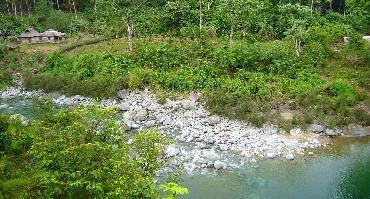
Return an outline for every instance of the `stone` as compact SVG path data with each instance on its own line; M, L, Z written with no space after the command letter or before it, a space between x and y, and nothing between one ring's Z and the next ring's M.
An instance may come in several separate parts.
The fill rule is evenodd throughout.
M323 133L325 131L325 127L321 125L317 124L311 124L308 129L309 131L319 134L319 133Z
M204 139L204 142L208 144L213 144L217 141L212 137L208 137Z
M183 108L186 110L192 110L196 108L194 103L192 101L186 100L188 101L184 101L182 104Z
M148 109L150 111L156 111L157 109L157 107L153 104L149 106Z
M165 153L167 157L171 157L175 156L180 153L179 149L177 149L174 145L170 145L166 150Z
M156 122L155 120L151 120L147 122L146 122L145 126L147 127L145 128L150 128L155 126Z
M142 121L146 120L148 116L148 112L144 109L140 110L135 113L134 120L137 121Z
M228 150L229 146L228 148L228 145L224 144L219 144L219 146L218 146L221 151L225 151Z
M221 122L221 119L217 116L212 116L207 119L207 123L210 125L215 125Z
M129 93L127 90L122 90L117 92L117 97L121 99L124 99L128 97Z
M302 134L302 130L299 128L293 128L295 129L291 129L290 132L291 135L297 135Z
M293 154L290 153L288 154L284 157L288 160L293 160L295 158Z
M339 136L341 134L341 130L337 128L335 129L326 129L325 134L328 136Z
M253 158L249 161L252 165L256 165L257 164L257 160Z
M11 114L10 119L13 120L19 119L20 120L22 125L27 125L28 123L28 119L24 116L20 114L13 114L15 115L12 115Z
M350 38L348 37L343 37L343 43L345 44L349 44L350 42Z
M216 160L213 164L214 168L217 169L226 169L227 165L226 167L226 164L218 160Z
M0 109L5 109L9 108L9 105L7 104L1 104L0 107Z
M200 96L199 95L198 93L194 92L192 92L189 97L189 101L190 100L194 102L197 102L198 101Z
M121 103L119 106L119 110L122 111L128 111L129 109L129 105L125 103Z
M363 39L367 41L368 42L370 42L370 36L363 36Z
M267 152L269 153L266 153L266 157L270 159L274 159L276 156L276 154L271 152Z

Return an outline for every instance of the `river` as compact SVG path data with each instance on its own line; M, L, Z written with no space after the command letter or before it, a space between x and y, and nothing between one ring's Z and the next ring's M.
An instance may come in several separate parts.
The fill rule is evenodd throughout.
M315 149L313 154L295 158L294 160L290 161L283 159L263 160L259 160L256 165L250 165L230 171L220 171L210 170L206 172L189 175L183 175L181 183L189 188L189 194L184 198L211 199L229 199L240 198L263 199L324 199L328 198L361 199L370 199L370 137L353 138L339 137L330 139L331 145L325 148ZM0 111L7 114L21 113L28 118L33 118L38 117L33 109L31 100L12 100L2 101L12 107Z

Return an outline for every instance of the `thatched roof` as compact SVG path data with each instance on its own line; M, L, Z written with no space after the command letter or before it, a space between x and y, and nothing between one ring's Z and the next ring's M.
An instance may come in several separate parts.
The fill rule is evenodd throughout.
M39 33L35 30L33 28L29 28L23 32L19 37L20 38L31 38L39 35Z

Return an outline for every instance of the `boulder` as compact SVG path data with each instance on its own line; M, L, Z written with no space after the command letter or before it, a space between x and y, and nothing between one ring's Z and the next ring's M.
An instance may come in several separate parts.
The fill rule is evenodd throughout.
M144 109L140 110L135 113L134 120L137 121L142 121L146 120L148 116L148 112Z
M321 125L317 124L311 124L308 129L309 131L319 134L324 132L325 131L325 127Z
M179 149L177 149L174 145L170 145L165 151L165 153L167 157L171 157L175 156L180 153Z
M363 39L367 41L368 42L370 42L370 36L363 36Z
M288 160L293 160L294 159L294 155L290 153L288 154L284 157Z
M194 92L192 92L189 97L189 100L195 102L197 102L198 101L200 96L199 95L198 93Z
M210 125L215 125L221 122L221 119L217 116L212 116L207 119L207 123Z
M228 145L224 144L219 144L219 146L218 146L221 151L225 151L228 150L229 146L228 148Z
M192 110L196 108L194 102L187 100L183 102L182 101L182 105L185 110Z
M0 107L0 109L5 109L9 108L9 105L7 104L1 104Z
M228 166L224 163L218 160L216 160L213 164L214 168L217 169L226 169L227 167Z
M128 111L129 109L129 105L126 103L121 103L119 106L119 110L124 111Z
M122 90L117 92L117 97L121 99L124 99L128 97L129 93L127 90Z
M20 120L22 125L27 125L28 123L28 119L24 116L20 114L13 114L15 115L12 115L11 114L10 119L13 120L19 119Z
M330 136L339 136L341 133L341 129L337 128L335 129L327 129L326 128L325 135Z

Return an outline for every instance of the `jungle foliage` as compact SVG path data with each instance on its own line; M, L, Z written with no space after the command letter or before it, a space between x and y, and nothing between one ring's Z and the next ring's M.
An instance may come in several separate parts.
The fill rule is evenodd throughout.
M68 109L56 110L50 101L43 101L38 104L40 117L27 125L22 125L19 119L10 120L6 115L0 115L0 198L159 198L160 194L172 196L186 194L187 190L172 182L166 183L160 186L154 181L156 171L168 161L161 157L164 149L168 141L156 132L152 130L139 132L134 135L129 135L122 131L121 125L116 122L112 111L93 106L76 108L72 110ZM162 188L170 185L175 187L170 190ZM181 193L175 192L181 189Z

